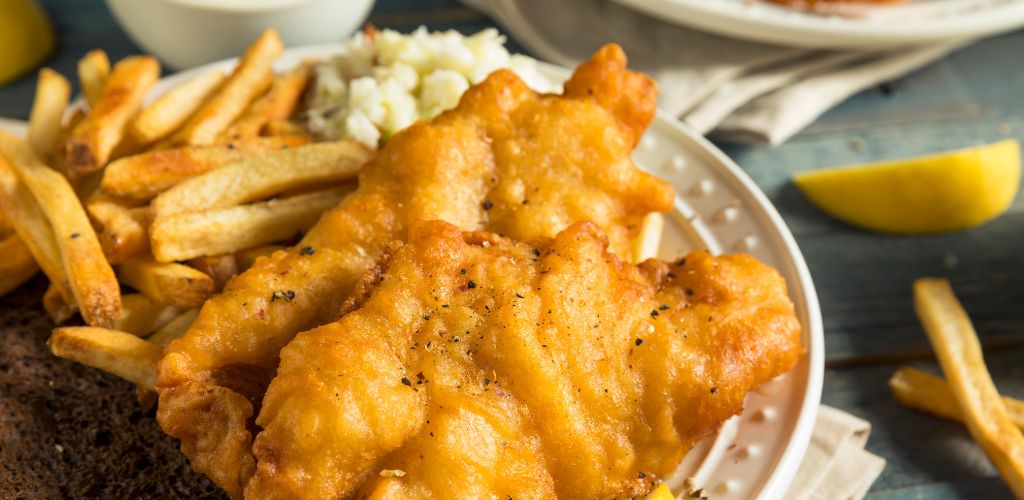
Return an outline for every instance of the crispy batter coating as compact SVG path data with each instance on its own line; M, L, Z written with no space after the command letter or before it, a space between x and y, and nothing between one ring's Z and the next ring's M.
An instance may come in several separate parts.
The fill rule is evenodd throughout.
M658 478L671 473L690 446L741 410L746 392L790 369L802 353L799 325L782 279L776 271L746 255L714 257L695 252L676 264L650 260L638 267L623 262L607 251L607 240L595 225L580 222L536 248L485 233L463 233L447 223L429 222L414 227L407 242L365 277L339 321L302 333L281 351L281 362L256 423L264 429L255 439L256 474L244 490L246 498L628 498L648 492Z
M221 295L208 301L188 334L170 345L158 368L159 422L166 432L179 439L193 466L237 498L255 469L250 440L257 429L252 421L277 366L279 350L299 332L333 321L357 282L391 241L404 239L413 221L439 218L467 230L486 230L526 242L542 241L578 221L592 221L609 235L612 251L626 256L629 240L645 214L672 208L672 189L667 183L639 170L630 159L633 148L655 111L656 84L646 76L627 71L625 57L620 48L611 44L598 51L567 84L565 95L536 95L510 71L499 71L466 92L457 108L433 120L414 125L393 137L363 170L358 190L324 216L295 249L260 259L253 268L232 280Z

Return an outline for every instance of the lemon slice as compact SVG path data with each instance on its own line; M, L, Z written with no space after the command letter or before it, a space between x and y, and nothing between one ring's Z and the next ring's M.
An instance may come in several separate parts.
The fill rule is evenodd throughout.
M669 488L665 484L661 484L653 491L646 496L645 500L675 500L675 496L674 496Z
M1015 140L1005 140L992 144L920 157L815 171L797 175L793 181L813 203L831 215L853 225L880 232L904 234L920 234L952 231L976 226L995 218L1009 207L1018 191L1021 171L1019 143Z
M51 52L55 46L54 32L49 20L43 10L32 0L0 0L0 85L10 82L40 64Z

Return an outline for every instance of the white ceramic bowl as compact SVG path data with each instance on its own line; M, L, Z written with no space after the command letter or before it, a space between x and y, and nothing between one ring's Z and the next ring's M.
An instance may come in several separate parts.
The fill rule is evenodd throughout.
M273 27L278 31L287 46L299 46L341 41L361 26L374 2L373 0L106 0L111 12L131 38L146 52L154 54L173 69L183 69L214 61L237 56L265 29Z

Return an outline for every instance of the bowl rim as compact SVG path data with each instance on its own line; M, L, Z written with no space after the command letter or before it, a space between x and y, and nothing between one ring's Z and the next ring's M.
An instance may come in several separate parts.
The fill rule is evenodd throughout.
M242 1L232 0L163 0L164 2L198 10L238 14L259 13L265 13L271 11L279 11L321 1L323 0L246 0ZM371 3L373 0L356 0Z

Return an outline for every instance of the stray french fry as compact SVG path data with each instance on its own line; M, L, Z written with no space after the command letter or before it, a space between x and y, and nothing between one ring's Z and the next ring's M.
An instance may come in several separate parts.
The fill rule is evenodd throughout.
M149 335L163 327L182 312L181 308L158 302L140 292L133 294L126 294L122 296L123 311L121 316L114 321L112 328L142 337Z
M200 309L190 309L176 317L156 332L150 336L147 340L155 344L162 346L166 346L170 341L183 336L188 330L198 315Z
M48 162L55 153L62 130L61 125L70 97L70 84L62 75L48 68L43 68L39 73L36 89L36 93L29 119L28 132L28 140L35 154L41 159Z
M148 56L134 56L122 60L115 65L99 99L86 117L71 133L66 144L65 165L69 175L76 176L95 171L105 166L115 148L122 141L127 123L138 111L146 93L159 77L159 65L155 58Z
M641 224L640 230L637 235L633 240L631 245L635 263L639 263L651 258L657 257L664 226L664 220L661 213L651 212L646 215Z
M100 99L110 74L110 62L106 53L102 50L92 50L85 55L78 63L78 73L82 91L89 106L93 108Z
M271 244L239 251L235 253L236 261L238 266L239 272L243 272L254 265L257 259L264 256L269 256L275 252L287 249L287 247L282 245L277 245Z
M55 287L65 303L74 304L75 298L71 291L63 263L60 249L52 227L36 201L26 187L17 177L7 158L0 153L0 209L5 213L5 219L14 229L28 249L39 266L51 281L51 286Z
M148 255L129 258L118 267L118 275L123 282L159 302L183 308L198 307L213 293L214 284L212 279L203 273L185 265L174 263L158 263Z
M231 126L224 135L229 140L245 137L257 137L266 124L272 120L284 120L291 116L311 78L311 65L303 64L283 76L276 79L268 92L253 103Z
M182 128L169 139L170 145L202 145L215 143L219 137L229 125L243 113L247 106L269 86L272 75L272 63L283 51L283 44L277 32L271 29L264 32L248 49L233 72L217 93L208 100L186 123Z
M169 215L227 207L264 198L290 190L306 186L338 182L354 179L363 165L373 155L370 150L356 141L339 141L313 144L253 157L206 173L182 182L156 197L151 204L154 222Z
M223 83L225 76L223 72L216 71L203 74L177 86L159 97L154 102L143 109L131 125L131 134L139 143L148 144L155 142L169 135L183 125L200 107L207 98Z
M143 201L148 200L184 180L256 154L305 145L310 142L308 137L299 136L258 138L236 141L225 145L199 146L155 150L124 158L111 162L104 171L101 186L104 191L119 197Z
M264 132L269 136L309 135L309 132L300 125L286 119L273 119L268 121L264 128Z
M963 415L946 381L940 377L921 371L909 366L905 366L896 371L889 381L890 388L898 401L905 406L946 419L963 423ZM1024 430L1024 401L1003 396L1002 401L1010 418L1019 429Z
M1024 498L1024 436L1010 418L984 363L981 346L970 320L946 279L920 279L914 282L915 310L928 336L954 396L964 416L966 425L970 433L999 471L1004 480L1016 496Z
M154 256L160 262L183 260L206 255L219 255L287 239L300 231L308 230L319 218L322 213L337 204L354 187L345 186L337 188L259 203L203 212L185 213L155 219L151 227L151 244Z
M12 291L37 273L39 269L28 248L17 234L12 234L0 241L0 279L0 296Z
M215 292L219 292L229 280L239 273L237 262L233 254L222 254L224 255L206 256L197 257L189 260L189 265L209 276L213 279Z
M148 226L149 222L149 211L147 207L130 207L104 196L97 196L87 202L87 209L92 218L102 229L98 236L105 255L111 264L119 264L129 257L146 252L149 248Z
M162 355L163 347L125 332L95 327L62 327L54 330L48 342L51 352L56 356L78 362L107 372L129 381L145 389L151 390L155 389L156 365Z
M62 261L73 295L85 321L90 325L109 325L121 312L119 285L109 264L104 256L96 235L83 208L74 191L65 177L41 163L25 143L8 134L0 134L0 154L6 156L19 178L32 194L51 226L61 253Z
M72 302L66 302L51 282L43 296L43 306L47 313L55 324L62 324L72 317L78 310L76 305Z

